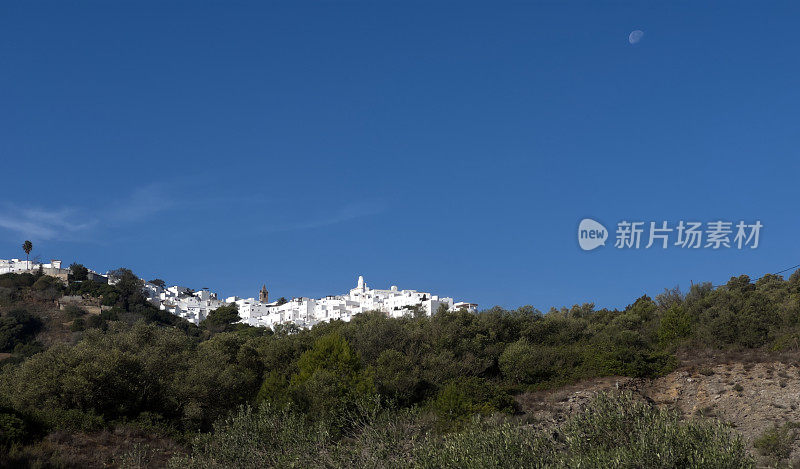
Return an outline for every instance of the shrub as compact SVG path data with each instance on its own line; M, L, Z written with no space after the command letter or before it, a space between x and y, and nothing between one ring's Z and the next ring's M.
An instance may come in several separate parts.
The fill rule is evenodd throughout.
M33 431L33 425L29 422L20 414L9 408L0 407L0 449L6 450L14 444L17 444L29 439ZM0 464L2 464L2 459L0 459Z
M119 293L115 291L111 291L103 294L102 297L101 304L104 306L112 306L116 305L119 301L120 297Z
M36 280L36 277L30 273L27 272L23 273L9 273L0 275L0 287L15 289L27 288L32 286Z
M81 317L87 314L85 310L76 305L67 305L64 309L64 313L68 318L73 319Z
M466 421L473 415L487 415L497 412L512 412L514 408L512 396L502 390L495 384L479 377L470 377L451 381L441 390L432 404L434 411L444 422L445 427L452 423L457 425Z
M295 404L313 419L327 422L333 431L345 430L348 426L348 421L353 413L357 413L359 404L363 401L370 399L376 394L372 375L364 370L360 357L352 350L348 342L336 332L320 337L311 349L303 353L298 360L298 371L290 380L289 391Z
M84 331L86 328L86 323L83 318L75 318L70 326L70 330L74 332Z
M238 308L235 304L222 306L210 312L206 318L200 323L201 327L218 330L222 330L229 325L239 321Z
M33 342L19 343L14 347L13 354L20 358L25 357L29 357L44 350L44 345L37 341L31 341Z
M122 311L118 308L114 307L107 310L102 310L99 316L101 319L109 321L114 321L119 320L119 316Z
M54 277L43 275L38 278L30 288L35 292L37 297L41 299L48 299L53 300L60 296L63 286L60 279Z
M213 433L199 436L193 441L191 456L172 458L170 467L337 467L460 468L559 467L604 468L608 467L689 468L752 468L754 463L747 454L742 441L723 425L704 421L681 422L677 414L659 410L633 398L630 394L617 395L601 395L583 411L562 424L545 432L526 425L516 425L510 422L472 422L461 431L440 435L432 432L425 414L413 411L385 410L367 422L351 437L338 440L321 426L309 424L300 414L266 404L257 411L245 406L226 420L215 425Z
M600 395L583 411L549 434L540 433L529 427L518 427L507 423L492 427L473 426L462 432L428 440L415 449L410 467L440 468L567 467L604 468L608 467L689 468L751 468L754 464L747 454L740 437L734 435L722 424L699 421L682 422L677 414L656 409L645 403L634 399L630 394L618 395Z
M662 344L670 344L675 342L680 339L687 337L691 334L692 330L693 321L690 315L682 305L673 303L671 307L664 312L661 319L657 333L659 340Z
M88 268L87 268L81 264L74 263L69 266L70 272L70 280L75 281L86 281L88 278Z
M0 352L12 352L17 345L28 343L33 340L35 336L42 328L43 324L40 320L23 309L16 309L7 313L0 317Z
M764 433L754 440L754 447L758 450L759 454L765 457L776 465L790 456L792 449L792 445L796 437L796 425L787 423L782 425L776 425L768 429Z
M291 398L288 392L288 388L289 382L285 375L275 371L271 371L266 374L263 382L256 397L256 404L267 402L278 408L286 408L291 402Z
M318 427L310 427L301 415L284 409L279 409L265 402L256 411L248 406L240 408L237 412L228 418L215 424L213 433L200 435L192 443L192 456L172 458L168 467L177 468L226 468L230 467L247 468L280 467L320 467L319 458L327 442L327 433Z
M407 406L423 400L426 389L426 385L421 377L419 367L410 357L396 350L389 349L383 351L377 359L374 366L375 378L378 391L386 400L403 406Z
M80 342L73 346L63 345L55 346L33 356L16 366L3 368L0 377L0 401L8 402L14 409L34 414L54 428L77 425L82 428L91 427L103 421L135 417L143 411L154 411L163 415L174 416L179 413L183 396L178 394L183 378L178 373L194 362L186 353L191 350L191 343L180 331L163 329L139 323L130 328L116 326L107 332L92 330L86 332ZM224 373L224 369L217 369L216 373Z
M107 324L100 315L90 315L86 321L86 328L101 329L105 330L107 328Z
M259 389L260 370L250 355L250 349L244 339L232 333L221 333L198 345L196 349L188 353L191 361L184 366L176 363L178 370L171 385L174 392L170 396L181 411L180 417L184 427L191 429L209 430L212 423L240 405L251 402Z
M499 365L505 377L516 383L533 384L551 379L557 373L558 359L558 352L552 347L537 346L532 344L525 339L521 339L506 347L499 359Z

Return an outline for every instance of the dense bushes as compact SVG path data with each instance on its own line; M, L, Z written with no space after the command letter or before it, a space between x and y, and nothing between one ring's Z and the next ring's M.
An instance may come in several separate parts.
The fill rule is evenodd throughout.
M800 334L800 272L787 281L769 275L754 283L743 275L714 290L709 284L694 285L685 296L674 288L654 298L643 296L622 310L596 309L590 303L541 313L530 306L508 311L497 307L479 314L443 311L435 315L390 319L379 313L358 314L351 322L324 323L302 332L288 327L270 331L233 323L235 309L218 310L199 328L149 305L138 290L142 284L129 270L116 270L120 283L112 286L86 281L69 285L68 291L96 297L113 306L97 315L67 309L76 341L41 350L32 345L43 323L18 307L62 286L29 274L0 276L0 288L8 301L0 319L0 351L28 347L29 351L0 370L0 403L11 417L4 417L12 435L21 415L50 429L97 428L123 422L185 432L216 430L218 437L205 435L198 442L194 463L225 466L228 455L241 450L239 439L261 434L268 429L308 452L312 465L378 465L382 458L413 461L414 467L434 467L465 455L485 464L561 464L597 467L616 460L632 466L671 445L678 449L661 458L679 466L699 466L726 448L739 465L739 444L717 427L678 423L673 416L642 407L621 408L611 401L597 401L594 410L575 420L585 427L563 426L557 439L514 426L474 427L474 418L514 414L513 394L527 390L551 387L589 377L613 375L655 377L676 366L676 349L693 347L786 349L798 346ZM617 449L596 433L591 447L580 446L592 428L605 428L626 443ZM258 443L242 459L264 457L280 466L285 457ZM244 410L225 420L238 406L251 404L267 410ZM621 428L632 428L638 440L624 440ZM433 433L416 442L410 428ZM399 439L402 453L384 442L390 438ZM360 445L369 447L370 461L354 449ZM584 459L567 459L573 453Z
M268 374L257 396L257 400L285 408L292 407L320 422L325 423L333 433L347 430L354 418L358 418L362 407L377 402L377 395L371 370L365 370L361 359L338 333L331 333L318 338L311 349L302 353L297 361L297 371L288 379L272 371Z
M503 375L515 382L527 384L531 384L547 380L558 373L559 365L559 348L552 346L539 346L532 344L524 337L506 347L499 359L499 365Z
M0 287L18 290L24 288L31 287L35 282L37 278L34 274L26 272L24 273L9 273L0 275Z
M199 344L177 329L167 329L141 323L129 327L114 321L108 331L96 330L87 331L83 339L74 346L62 345L53 347L30 358L16 367L6 368L0 376L0 395L16 409L32 413L53 428L91 428L112 421L134 420L145 414L149 420L154 416L180 427L189 429L206 428L230 409L253 398L259 385L259 371L247 357L245 341L237 337L218 336Z
M560 426L544 432L509 421L492 424L475 422L458 432L438 436L426 422L424 414L402 411L390 411L368 421L348 440L333 440L323 427L310 426L297 414L266 405L257 411L245 408L215 427L215 434L199 436L193 444L192 458L174 458L172 467L374 467L443 468L569 467L602 468L612 467L693 468L749 468L754 466L739 438L723 425L701 421L682 422L677 414L659 410L635 399L629 394L617 395L601 395L584 410Z
M460 312L442 312L432 317L390 319L378 313L361 314L348 323L330 322L296 334L264 334L264 330L229 325L233 310L217 311L210 319L219 320L203 331L145 303L136 290L138 279L123 268L115 272L128 284L94 287L108 294L111 287L119 298L116 307L99 315L84 315L73 322L73 330L88 330L79 344L52 348L7 371L4 389L21 408L53 408L50 420L69 410L71 425L77 415L89 416L87 422L133 419L145 411L181 428L206 428L238 403L268 401L281 406L289 405L313 419L330 423L332 431L343 429L358 405L377 399L385 405L401 406L430 405L444 421L462 421L471 414L510 410L509 395L525 389L552 386L583 378L606 375L657 376L675 366L674 346L701 342L719 347L752 347L787 343L784 337L797 335L800 288L797 275L788 282L771 276L752 283L745 277L733 278L725 287L714 289L698 284L685 296L672 289L653 300L645 295L623 310L595 310L591 303L542 314L530 307L509 311L496 308L477 315ZM4 351L19 341L30 340L38 326L33 318L21 312L3 314L0 341ZM20 288L31 288L37 281L34 276L18 275L1 279ZM131 324L138 319L169 328Z
M690 291L663 313L658 332L660 340L666 344L684 343L696 347L723 348L727 347L754 348L778 344L783 338L800 332L800 270L785 281L775 275L766 275L753 284L748 276L732 277L726 285L713 289L710 284L693 285Z
M311 467L318 454L327 446L329 437L323 427L313 427L308 424L301 414L278 408L265 402L257 411L249 407L243 407L228 418L215 424L213 433L198 436L193 443L194 449L191 457L179 457L171 461L170 467L179 468L223 468L232 467L251 468L274 467Z
M23 443L28 440L41 430L36 422L32 421L29 417L22 414L11 408L0 405L0 451L6 451L13 445ZM0 464L2 464L2 459L0 459Z
M224 330L228 326L239 321L238 309L236 304L231 304L220 307L210 312L206 318L201 322L201 326L210 329L220 331Z
M51 301L61 296L65 288L60 280L49 276L45 276L40 273L26 273L9 273L0 275L0 304L11 305L16 301L24 299Z
M554 459L561 467L660 467L664 468L683 467L724 468L749 467L752 463L746 456L741 438L732 434L731 429L721 423L697 421L682 422L678 412L654 408L649 404L633 398L631 394L623 394L620 399L610 395L601 395L589 406L564 426L562 437L566 450L563 455Z
M36 334L42 327L42 322L38 319L23 309L14 309L0 316L0 352L12 352L17 348L33 341Z
M484 379L476 377L469 377L453 380L443 387L432 403L432 407L443 423L458 424L465 422L474 415L490 415L496 412L506 412L510 413L514 411L514 403L512 397L501 389L495 384Z
M374 394L374 383L371 375L365 372L360 358L343 338L336 333L332 333L318 339L312 348L301 355L297 362L298 371L290 378L289 391L294 401L302 411L326 421L331 421L337 429L345 425L344 420L349 412L353 412L362 399L367 399Z

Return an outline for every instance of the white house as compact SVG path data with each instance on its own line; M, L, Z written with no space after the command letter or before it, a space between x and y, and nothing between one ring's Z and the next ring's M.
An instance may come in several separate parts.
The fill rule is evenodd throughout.
M48 263L41 263L35 260L30 261L17 259L4 260L0 258L0 274L32 272L31 273L40 271L46 275L56 277L66 282L69 278L70 272L69 268L62 268L62 261L57 259L53 259ZM105 277L100 275L90 269L89 274L90 280L101 281L108 281Z
M264 285L259 293L259 298L240 298L235 296L220 300L217 294L206 289L194 291L186 287L176 285L165 288L149 282L143 282L143 292L149 301L160 309L182 317L198 325L211 311L227 304L236 304L241 321L254 326L273 327L279 324L293 324L301 328L310 327L318 323L337 320L350 321L354 315L368 311L380 311L391 317L399 317L417 312L421 312L429 316L434 314L443 306L450 310L462 310L475 313L478 304L463 302L454 303L453 298L440 296L414 290L399 290L397 286L392 286L388 289L374 289L367 286L363 276L359 276L355 287L345 294L315 299L300 297L284 303L268 302L268 293ZM69 269L61 269L61 261L55 259L47 264L12 259L0 261L0 274L12 272L23 272L41 269L47 274L68 279ZM101 276L90 270L90 274L114 284L118 279Z
M262 287L258 299L232 296L220 301L217 294L206 289L194 291L186 287L176 285L166 288L144 281L143 291L149 301L160 309L184 318L197 325L206 318L211 311L225 305L235 304L242 322L253 326L272 327L281 324L293 324L301 328L311 327L317 323L337 320L350 321L354 315L368 311L380 311L391 317L399 317L417 312L421 312L429 316L436 313L442 305L449 310L457 309L472 312L477 311L477 304L464 302L454 303L453 299L414 290L399 290L395 285L388 289L373 289L367 286L362 276L358 276L357 285L346 294L315 299L300 297L283 303L262 301L268 299L267 287Z
M349 321L354 315L368 311L380 311L391 317L399 317L410 314L418 310L429 316L437 312L442 305L450 310L458 309L473 313L477 311L477 304L464 302L454 303L452 298L440 296L414 290L400 290L394 285L388 290L368 288L362 276L359 276L357 286L344 295L328 296L317 300L306 298L296 298L282 305L275 303L262 303L252 298L245 300L238 299L239 311L242 321L250 325L272 327L277 324L292 323L300 327L310 327L317 323L338 320Z

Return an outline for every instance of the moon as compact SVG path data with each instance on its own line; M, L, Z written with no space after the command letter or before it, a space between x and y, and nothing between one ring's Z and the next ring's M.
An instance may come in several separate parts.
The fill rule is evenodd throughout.
M628 39L628 40L630 44L634 44L639 43L643 36L644 36L644 32L640 30L634 30L629 34Z

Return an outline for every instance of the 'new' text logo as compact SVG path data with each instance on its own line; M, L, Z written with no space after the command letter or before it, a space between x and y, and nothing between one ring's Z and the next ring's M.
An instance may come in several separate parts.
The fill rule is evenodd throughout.
M588 218L581 220L578 229L578 240L580 248L586 251L592 250L600 246L604 245L608 237L608 232L604 226L596 221Z

